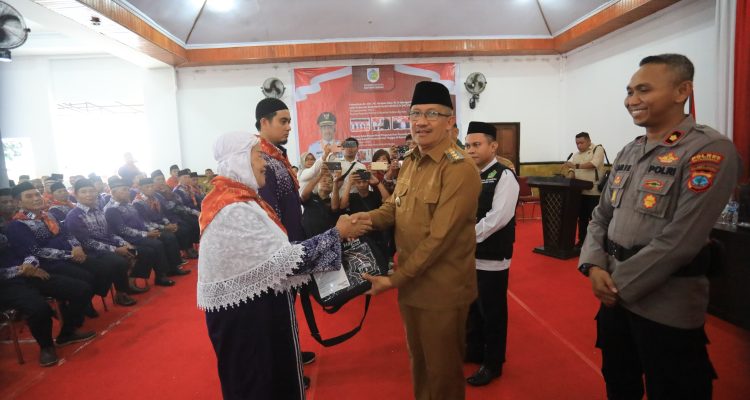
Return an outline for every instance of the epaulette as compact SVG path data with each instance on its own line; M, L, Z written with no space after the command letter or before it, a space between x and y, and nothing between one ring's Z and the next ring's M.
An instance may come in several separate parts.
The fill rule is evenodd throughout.
M449 148L449 149L445 151L446 157L453 163L459 162L465 158L460 152L453 148Z
M417 148L416 147L413 149L411 149L404 153L404 158L412 156L414 152Z

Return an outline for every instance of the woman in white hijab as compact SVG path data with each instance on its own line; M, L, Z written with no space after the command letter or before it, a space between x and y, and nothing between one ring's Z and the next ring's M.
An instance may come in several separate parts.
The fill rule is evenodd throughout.
M310 273L341 269L341 239L363 235L370 228L363 222L355 224L346 216L339 219L336 227L299 244L291 244L277 215L258 195L257 190L265 184L265 162L262 158L258 139L246 133L230 133L219 137L214 148L214 156L218 164L218 176L211 182L216 186L204 200L200 220L201 234L197 298L199 307L205 311L209 335L217 357L219 374L224 399L282 400L291 399L304 399L301 364L295 313L290 290L306 282Z

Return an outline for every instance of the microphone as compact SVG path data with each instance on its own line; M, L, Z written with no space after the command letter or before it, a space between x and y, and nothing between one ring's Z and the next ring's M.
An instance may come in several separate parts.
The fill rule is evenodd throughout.
M570 153L566 160L567 161L571 159L573 155L573 153Z

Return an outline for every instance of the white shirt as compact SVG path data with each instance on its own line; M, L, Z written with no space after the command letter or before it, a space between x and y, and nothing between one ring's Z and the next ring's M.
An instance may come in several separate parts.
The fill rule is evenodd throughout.
M508 224L515 214L516 207L519 193L519 185L511 171L505 170L501 175L496 186L492 202L492 209L475 225L476 237L477 243L481 243L493 234L503 228ZM511 259L506 259L501 261L493 260L486 260L476 259L476 268L479 270L490 271L501 271L509 268ZM481 174L485 172L498 161L494 158L490 163L481 170Z

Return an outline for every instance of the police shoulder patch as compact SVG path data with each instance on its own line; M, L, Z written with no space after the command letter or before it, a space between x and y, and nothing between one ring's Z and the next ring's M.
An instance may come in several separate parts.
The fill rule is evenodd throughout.
M689 189L697 193L701 193L707 191L712 185L715 175L713 172L704 170L692 170L687 182Z
M465 158L461 153L452 148L451 148L445 151L445 153L447 158L453 163L459 162Z
M720 164L724 157L722 154L714 152L702 152L698 153L691 157L690 162L692 165L699 164L707 163Z

